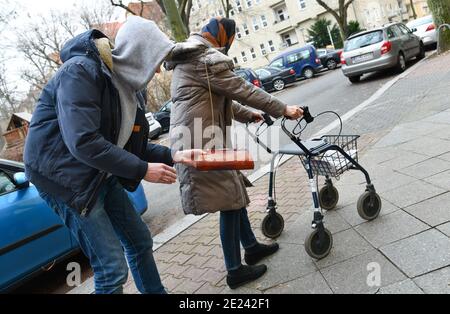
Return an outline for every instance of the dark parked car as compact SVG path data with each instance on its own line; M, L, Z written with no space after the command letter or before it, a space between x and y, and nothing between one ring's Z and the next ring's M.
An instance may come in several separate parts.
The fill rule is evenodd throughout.
M165 133L169 132L170 126L170 118L172 102L173 101L169 100L161 107L159 111L153 114L154 118L161 124L161 133Z
M342 49L341 51L337 50L323 49L317 49L317 53L320 60L323 66L324 65L329 70L333 70L337 68L341 61L341 58L340 60Z
M296 74L294 68L284 69L277 68L271 67L266 67L255 70L256 73L259 77L265 90L269 92L272 91L279 91L283 90L286 86L295 82L296 80Z
M256 73L252 69L246 68L240 68L235 70L235 73L243 78L247 81L260 88L262 88L262 83L260 79Z

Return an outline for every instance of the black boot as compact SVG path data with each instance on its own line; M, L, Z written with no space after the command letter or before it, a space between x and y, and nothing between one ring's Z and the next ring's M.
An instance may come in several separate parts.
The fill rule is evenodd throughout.
M254 265L260 261L264 258L273 254L278 251L279 247L280 246L276 243L270 244L268 245L264 244L258 243L253 247L252 247L245 252L245 261L247 265Z
M245 284L255 280L261 277L267 270L267 266L265 265L249 266L245 265L241 265L238 269L234 270L228 272L227 279L227 283L230 289L235 289Z

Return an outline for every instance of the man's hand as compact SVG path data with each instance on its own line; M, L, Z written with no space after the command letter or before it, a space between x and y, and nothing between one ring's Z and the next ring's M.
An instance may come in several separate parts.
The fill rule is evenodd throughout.
M252 112L252 116L250 122L253 123L258 123L264 121L264 118L262 114L257 112Z
M287 117L291 119L298 119L303 115L303 111L300 107L296 106L287 106L285 111L284 114Z
M158 163L148 163L148 167L147 172L143 180L153 183L172 184L176 182L177 176L175 169L164 164Z
M178 151L174 154L173 159L174 163L181 163L187 166L195 167L195 161L199 159L198 157L206 154L206 152L200 149L194 149L190 150Z

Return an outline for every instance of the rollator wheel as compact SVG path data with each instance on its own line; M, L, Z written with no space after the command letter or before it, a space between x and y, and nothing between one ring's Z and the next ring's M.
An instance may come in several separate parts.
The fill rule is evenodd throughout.
M319 194L319 200L321 208L325 210L331 210L335 208L339 200L339 194L337 189L332 185L325 185L320 189Z
M328 229L324 228L323 231L324 232L322 241L320 241L320 233L319 229L314 230L305 241L305 247L307 254L313 258L318 260L322 259L327 256L330 252L333 245L333 238L331 233Z
M282 216L280 214L276 213L270 213L263 219L261 227L262 228L262 232L266 237L274 239L280 236L284 228L284 220Z
M373 202L371 202L371 192L367 191L366 190L359 198L357 203L357 207L358 213L360 217L368 221L376 219L379 215L381 210L382 204L382 203L381 199L377 193L374 194L375 198L374 196Z

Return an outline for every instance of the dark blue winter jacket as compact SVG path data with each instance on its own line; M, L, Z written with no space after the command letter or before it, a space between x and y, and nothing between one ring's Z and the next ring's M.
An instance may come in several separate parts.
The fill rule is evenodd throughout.
M91 30L79 35L68 42L61 52L61 59L64 63L44 88L34 111L26 142L24 154L25 171L28 178L40 190L59 197L71 207L83 214L88 213L96 201L98 193L108 174L116 175L127 190L134 191L145 175L148 167L147 162L160 162L172 165L172 156L168 148L148 143L148 132L149 128L142 105L138 110L134 129L129 141L123 150L116 145L121 121L120 101L118 92L112 83L109 70L102 61L93 39L107 37L98 30Z

